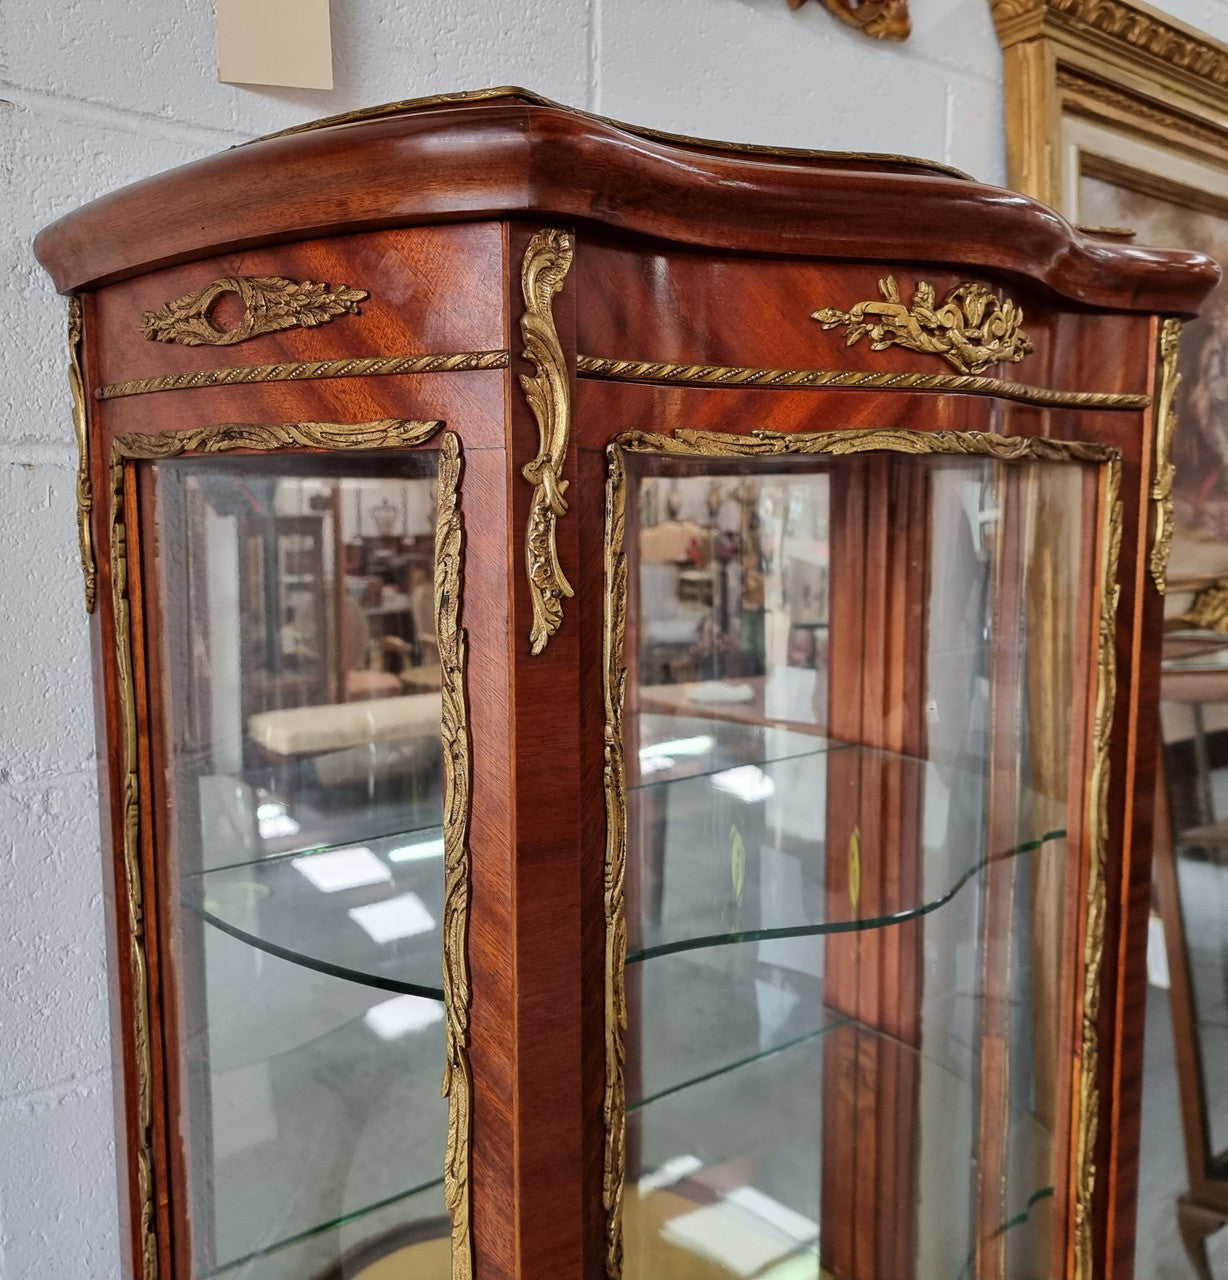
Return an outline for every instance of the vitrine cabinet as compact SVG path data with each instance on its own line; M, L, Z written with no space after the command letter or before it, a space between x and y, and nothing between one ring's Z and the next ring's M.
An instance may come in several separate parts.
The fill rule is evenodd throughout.
M96 658L127 1273L145 1280L768 1278L1090 1280L1130 1274L1161 595L1169 520L1176 333L1217 277L1209 260L1073 230L1047 208L920 160L735 147L625 127L505 89L393 105L289 131L104 198L44 231L36 250L70 303L83 560Z

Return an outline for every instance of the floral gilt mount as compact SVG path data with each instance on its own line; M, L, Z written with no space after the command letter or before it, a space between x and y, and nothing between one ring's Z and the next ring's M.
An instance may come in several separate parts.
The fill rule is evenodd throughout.
M151 341L172 342L189 346L229 346L253 337L296 327L316 327L344 314L359 314L359 304L369 296L367 292L342 285L333 291L327 284L314 281L297 281L278 276L222 277L204 288L170 301L155 311L146 312L140 323L140 332ZM239 322L232 328L220 328L212 316L219 302L230 294L236 295L243 309Z
M903 303L895 277L889 275L878 282L882 300L858 302L848 311L824 307L811 314L826 330L847 325L846 346L851 346L867 335L875 352L895 346L942 357L960 373L975 375L992 364L1021 361L1034 348L1022 328L1023 312L1018 305L973 282L963 283L950 290L938 305L933 284L919 281L911 304Z
M907 0L822 0L826 7L841 20L857 28L870 37L898 41L906 40L912 31ZM789 0L790 8L796 10L804 4L806 0Z

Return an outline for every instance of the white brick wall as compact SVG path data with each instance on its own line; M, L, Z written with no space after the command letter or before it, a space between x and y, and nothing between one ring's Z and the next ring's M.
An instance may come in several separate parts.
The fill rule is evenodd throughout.
M914 36L904 47L874 43L835 22L815 0L794 14L783 0L379 0L333 4L336 91L244 89L215 82L212 6L152 0L3 0L0 10L0 172L3 176L0 276L6 283L0 341L0 527L4 550L0 580L0 1230L0 1280L110 1280L118 1274L108 1038L89 665L74 524L74 452L65 379L64 307L29 251L33 234L53 218L113 188L299 120L399 97L512 82L573 104L664 129L733 139L828 148L906 152L946 161L989 181L1002 181L1000 57L986 0L913 0ZM1228 39L1228 0L1170 0L1180 17Z

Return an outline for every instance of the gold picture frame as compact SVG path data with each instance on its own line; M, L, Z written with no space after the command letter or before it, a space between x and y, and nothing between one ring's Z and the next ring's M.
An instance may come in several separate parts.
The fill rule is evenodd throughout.
M1202 250L1228 265L1228 46L1136 0L989 0L1004 56L1008 184L1049 204L1087 232L1106 238ZM1160 431L1156 474L1167 482L1155 528L1164 535L1151 560L1157 586L1167 592L1166 614L1174 620L1190 608L1195 593L1228 576L1228 291L1221 284L1199 318L1186 324L1179 356L1174 360L1175 321L1166 324L1157 336L1157 365L1165 376L1165 401L1183 424L1174 441L1170 432Z

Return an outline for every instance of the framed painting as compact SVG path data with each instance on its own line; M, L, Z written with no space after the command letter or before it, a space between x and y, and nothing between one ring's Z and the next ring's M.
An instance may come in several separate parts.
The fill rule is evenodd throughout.
M1136 237L1141 244L1201 249L1228 268L1228 47L1145 5L1117 0L990 0L1004 54L1009 184L1049 203L1082 228L1110 237ZM1228 577L1228 287L1221 283L1198 319L1185 325L1179 352L1178 429L1174 443L1174 533L1168 565L1167 614L1172 621L1188 616L1197 594ZM1228 632L1228 591L1219 625Z

